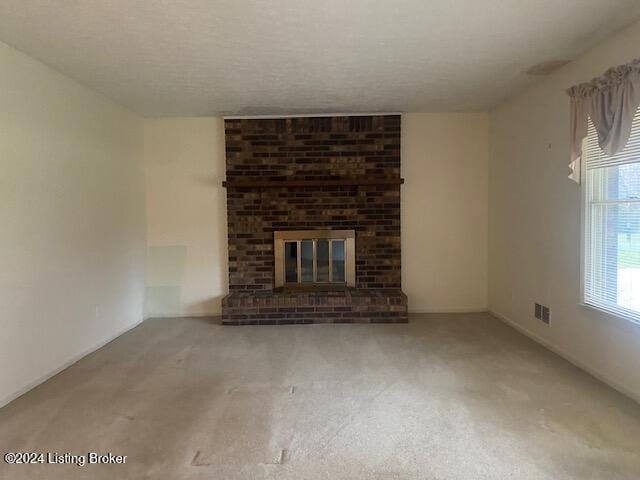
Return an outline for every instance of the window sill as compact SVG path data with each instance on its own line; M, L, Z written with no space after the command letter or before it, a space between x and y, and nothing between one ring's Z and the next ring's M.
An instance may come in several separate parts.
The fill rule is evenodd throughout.
M640 321L632 317L597 306L583 302L580 302L578 305L588 310L596 312L603 314L608 318L618 323L628 327L629 326L640 327Z

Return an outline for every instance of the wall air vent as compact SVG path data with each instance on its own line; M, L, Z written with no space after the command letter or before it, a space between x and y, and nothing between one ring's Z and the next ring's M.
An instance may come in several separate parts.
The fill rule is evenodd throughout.
M534 303L534 316L545 323L548 324L550 323L550 311L549 307L542 305L538 303Z

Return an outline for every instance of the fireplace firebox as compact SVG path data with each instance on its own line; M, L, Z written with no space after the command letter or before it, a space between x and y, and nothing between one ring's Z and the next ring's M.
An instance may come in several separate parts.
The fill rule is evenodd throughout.
M274 236L275 278L275 288L284 287L288 289L294 288L355 286L355 230L307 230L305 231L275 231Z

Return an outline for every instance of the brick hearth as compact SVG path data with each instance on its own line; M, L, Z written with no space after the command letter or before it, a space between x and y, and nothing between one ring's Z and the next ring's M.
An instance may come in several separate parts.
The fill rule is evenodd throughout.
M229 295L223 299L223 324L264 324L336 322L407 322L407 300L401 289L400 196L400 115L382 116L326 117L274 119L225 119L229 261ZM304 291L274 291L274 230L353 229L356 233L356 288Z
M342 290L286 292L233 293L225 298L225 309L223 320L225 324L249 325L254 324L295 324L320 323L407 323L407 298L400 290L362 289L347 288Z

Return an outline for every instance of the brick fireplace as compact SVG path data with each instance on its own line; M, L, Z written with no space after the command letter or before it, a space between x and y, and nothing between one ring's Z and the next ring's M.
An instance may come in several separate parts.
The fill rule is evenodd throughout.
M401 117L397 115L302 117L269 119L225 119L227 211L228 218L229 292L222 302L224 324L362 323L395 323L407 321L407 298L401 290L400 171L400 143ZM349 265L355 265L355 272L349 272ZM283 248L278 252L279 238Z

